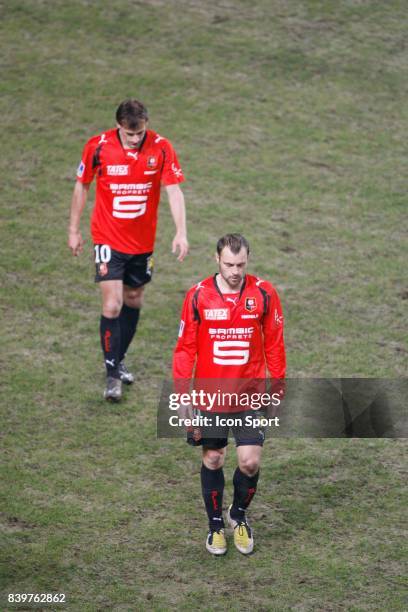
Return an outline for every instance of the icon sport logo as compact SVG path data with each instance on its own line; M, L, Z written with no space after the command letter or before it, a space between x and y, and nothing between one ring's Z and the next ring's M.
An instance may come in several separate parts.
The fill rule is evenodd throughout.
M245 300L245 310L249 312L253 312L257 307L257 302L256 298L251 297L247 297Z

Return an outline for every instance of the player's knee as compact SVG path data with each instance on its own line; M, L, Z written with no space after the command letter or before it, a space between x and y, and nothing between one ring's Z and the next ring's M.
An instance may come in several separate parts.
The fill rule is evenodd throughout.
M239 461L239 468L242 472L248 476L254 476L258 472L260 467L260 463L258 459L250 457L246 457Z
M138 309L142 307L143 303L143 299L144 293L143 288L134 289L127 287L124 291L124 302L128 307Z
M115 318L119 317L122 306L121 300L115 299L109 299L104 302L102 310L103 315L108 318Z
M223 467L224 461L224 455L223 448L219 450L205 450L203 453L203 462L206 467L213 470Z

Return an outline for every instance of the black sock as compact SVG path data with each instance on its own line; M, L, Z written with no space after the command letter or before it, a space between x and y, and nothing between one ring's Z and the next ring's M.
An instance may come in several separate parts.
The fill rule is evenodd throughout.
M231 517L237 520L243 520L245 516L245 512L252 500L257 488L257 484L259 476L259 471L252 477L246 475L237 467L233 476L234 494L233 502L230 513Z
M103 350L107 375L111 377L119 379L119 374L118 370L120 350L120 328L119 317L113 318L108 318L102 315L101 314L100 325L100 333L102 349Z
M119 316L121 337L120 353L120 357L119 361L123 360L130 344L135 334L139 318L140 310L139 308L132 308L123 303L123 305Z
M212 470L202 464L201 471L201 477L202 493L209 521L210 529L219 529L224 527L224 524L222 516L222 508L223 494L225 482L223 468Z

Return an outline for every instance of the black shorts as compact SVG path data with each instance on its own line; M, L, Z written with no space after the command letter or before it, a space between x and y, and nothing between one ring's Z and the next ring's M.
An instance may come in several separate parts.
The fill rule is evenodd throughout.
M248 411L233 413L217 413L211 414L211 423L207 428L204 424L200 429L202 436L200 440L194 441L191 436L187 436L187 442L194 446L202 446L209 449L220 449L227 446L229 433L231 431L234 437L236 446L252 445L263 446L265 438L265 428L259 426L253 427L253 420L264 417L264 412L260 410L254 411L249 409ZM228 419L228 421L222 421L222 419Z
M95 253L95 263L96 269L95 282L99 282L109 280L121 280L124 284L134 288L142 286L151 281L154 263L152 252L148 253L132 255L113 250L109 245L103 244L94 245Z

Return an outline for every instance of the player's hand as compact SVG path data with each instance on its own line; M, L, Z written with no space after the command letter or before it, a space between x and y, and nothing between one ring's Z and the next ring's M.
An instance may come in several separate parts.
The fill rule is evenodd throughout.
M201 430L199 427L191 425L185 425L186 432L187 436L187 443L193 446L197 446L201 444L202 434ZM192 405L185 406L179 406L178 410L178 414L179 418L192 420L196 415Z
M176 255L179 250L177 260L181 262L183 261L189 250L189 246L186 235L180 235L176 234L175 238L173 239L172 246L172 253Z
M202 433L200 428L198 427L187 427L187 443L193 446L199 446L202 438Z
M74 256L78 256L83 250L84 241L80 232L81 231L76 231L70 230L68 238L68 246Z
M284 400L286 392L286 381L283 379L272 379L271 384L271 394L276 394L274 395L279 396L279 398L281 402Z

